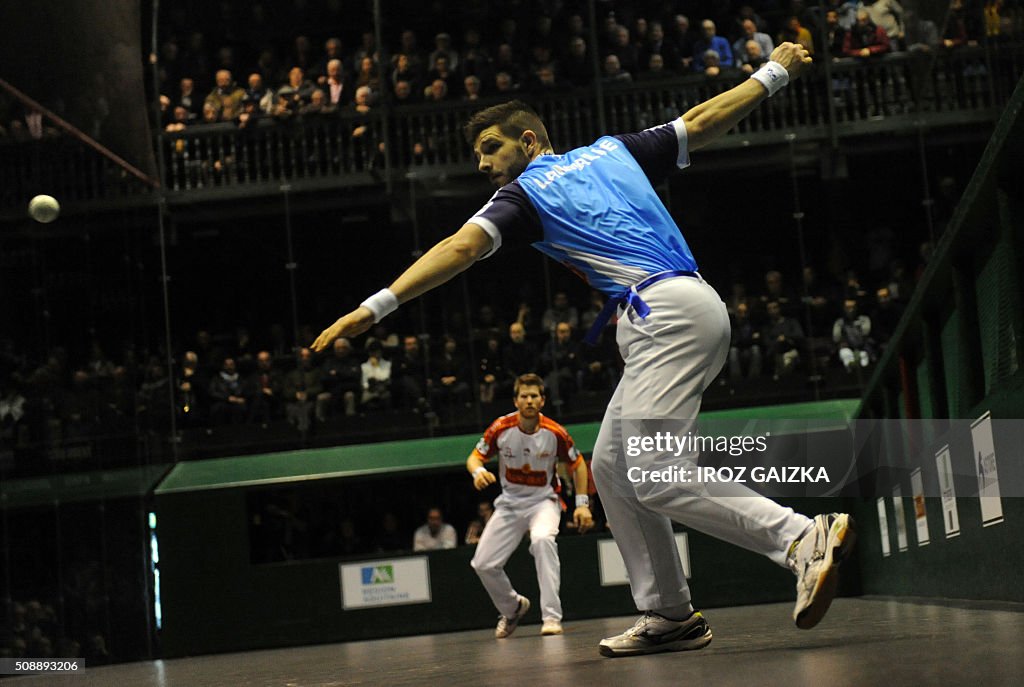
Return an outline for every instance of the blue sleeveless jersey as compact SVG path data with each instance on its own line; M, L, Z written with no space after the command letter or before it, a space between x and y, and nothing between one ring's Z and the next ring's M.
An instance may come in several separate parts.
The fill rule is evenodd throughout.
M534 160L518 178L519 185L537 210L543 230L543 239L532 244L539 250L569 267L595 288L611 296L651 275L671 270L697 271L696 262L680 231L654 190L644 172L621 140L606 136L592 144L561 155L545 155Z

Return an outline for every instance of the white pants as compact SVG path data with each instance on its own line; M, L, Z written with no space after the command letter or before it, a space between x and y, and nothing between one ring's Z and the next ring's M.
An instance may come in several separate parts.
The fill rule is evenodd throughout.
M534 556L540 593L541 614L543 620L562 620L562 610L559 597L560 577L560 563L555 539L558 533L561 510L556 500L550 499L527 505L511 505L500 496L495 503L495 510L484 529L471 564L500 614L509 617L515 614L518 604L518 596L504 570L504 566L526 532L530 533L530 553Z
M712 287L699 278L679 277L660 281L640 293L652 312L642 321L630 307L620 315L617 328L617 342L626 367L608 407L593 452L592 469L608 521L626 567L636 605L641 610L654 610L690 604L690 592L679 561L672 528L673 521L764 555L780 565L785 565L788 546L808 529L812 521L740 485L728 483L680 483L630 482L626 474L631 466L654 471L671 465L695 467L698 454L679 456L649 452L630 458L623 449L623 425L658 427L657 421L664 420L661 429L684 427L698 416L702 394L723 367L729 350L730 328L726 307Z

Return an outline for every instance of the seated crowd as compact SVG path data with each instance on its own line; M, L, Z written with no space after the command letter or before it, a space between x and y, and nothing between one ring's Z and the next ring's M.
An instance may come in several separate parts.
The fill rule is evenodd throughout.
M169 374L161 356L145 357L126 347L116 364L95 340L87 353L54 348L42 362L28 359L10 339L4 343L0 396L1 463L20 447L62 445L120 433L165 435L170 428L171 396L178 430L208 429L229 425L292 425L301 438L321 429L342 434L361 427L359 418L397 412L420 417L424 425L465 430L466 409L481 403L486 415L510 408L512 382L520 373L541 373L548 388L547 411L554 416L597 419L620 374L621 361L614 343L614 321L602 332L595 347L581 341L603 307L604 297L592 291L587 302L573 303L566 292L557 292L543 312L520 304L513 319L501 320L491 305L480 306L473 321L453 336L432 337L426 333L390 331L386 320L357 343L341 338L319 359L307 348L290 349L279 326L267 338L255 337L242 327L232 336L213 336L204 329L177 356L177 367ZM893 261L887 275L865 284L851 268L842 281L827 282L812 266L804 269L799 289L774 269L765 274L763 287L748 292L745 284L735 283L726 299L732 323L732 343L719 384L739 388L756 378L804 378L833 369L855 373L878 359L896 326L915 282L900 260ZM315 338L311 327L304 327L299 341ZM864 383L866 376L854 377L850 383Z
M198 123L234 122L243 127L264 116L279 119L349 112L367 114L384 100L396 105L468 101L523 92L542 94L592 86L596 77L609 84L668 78L690 73L742 77L766 62L774 46L783 41L798 42L818 58L826 52L834 59L871 57L894 51L934 51L977 42L984 36L1012 35L1016 31L1013 9L1005 8L1006 21L983 26L975 9L957 1L945 29L890 0L828 0L824 17L819 7L792 0L781 10L773 5L761 15L754 3L724 12L711 5L697 9L708 13L694 24L671 3L602 4L595 47L583 13L570 3L552 15L539 14L526 19L512 12L496 23L473 18L439 29L425 47L423 32L408 27L388 36L384 64L371 26L362 27L359 41L349 45L335 35L325 35L321 43L315 34L333 25L330 16L314 30L288 39L266 29L263 5L253 5L248 15L232 14L233 29L213 55L207 48L207 35L195 27L170 27L172 33L163 43L160 57L162 125L172 133ZM823 31L829 45L815 45ZM500 17L505 3L497 3L493 11ZM595 50L600 73L593 72Z

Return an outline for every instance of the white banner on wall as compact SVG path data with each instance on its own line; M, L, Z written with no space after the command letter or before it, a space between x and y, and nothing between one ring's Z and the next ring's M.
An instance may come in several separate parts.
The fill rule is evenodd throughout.
M918 543L918 547L926 545L930 542L930 538L927 519L922 473L920 467L911 473L911 482L913 494L913 501Z
M949 446L945 445L936 454L936 463L942 502L944 530L947 538L951 538L959 535L960 531L952 466Z
M979 500L983 526L998 524L1003 521L1003 513L1000 495L999 481L990 413L986 413L971 425L974 467L978 478Z
M899 552L906 551L908 547L908 541L906 523L903 500L900 486L895 486L893 490L894 517L896 522L897 542Z
M601 586L621 585L629 583L628 577L624 563L618 548L613 539L606 539L598 542L598 548ZM687 533L675 533L675 538L680 560L684 574L687 579L691 578Z
M339 571L343 610L384 606L429 603L431 599L428 558L424 556L359 562L350 564L339 564Z
M885 501L884 497L879 497L876 503L877 507L880 531L880 538L883 557L887 557L891 555L890 542L890 538L887 517Z

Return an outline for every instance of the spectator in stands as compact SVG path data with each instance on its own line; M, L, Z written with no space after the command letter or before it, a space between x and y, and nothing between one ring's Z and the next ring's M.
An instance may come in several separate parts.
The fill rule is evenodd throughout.
M339 108L345 105L349 96L346 90L343 72L342 61L336 58L329 61L326 66L326 74L322 79L322 87L328 96L327 100L330 105Z
M176 107L183 107L188 114L185 124L195 121L199 118L202 110L202 102L196 95L194 81L192 78L186 77L180 80L179 87L179 93L174 103Z
M376 61L372 57L366 56L359 61L359 68L354 80L354 84L357 89L362 86L366 86L370 88L373 93L380 93L382 85L381 82L380 71Z
M460 64L458 52L452 48L452 40L450 34L446 32L442 32L435 35L434 40L435 49L428 55L427 63L436 66L436 58L442 56L446 58L448 68L452 70L457 70Z
M503 398L511 391L512 378L504 367L500 346L500 337L496 335L489 335L485 340L483 353L479 356L478 378L479 382L479 398L481 403L492 403L496 397Z
M480 501L477 506L477 516L468 526L464 541L466 545L472 545L478 543L485 527L494 512L493 504L489 501Z
M509 341L503 349L503 360L504 366L508 373L513 379L523 374L536 372L539 364L539 359L537 351L533 344L526 340L526 328L519 322L513 322L509 327Z
M638 76L637 81L656 81L671 77L675 75L665 70L665 61L662 55L658 53L652 53L647 59L646 67Z
M622 69L632 75L638 72L640 64L638 51L636 46L630 39L630 30L625 26L617 25L613 33L612 42L606 56L606 62L608 56L614 56L618 58L618 61Z
M686 15L678 14L674 16L673 21L671 40L679 56L680 61L678 68L684 71L690 70L692 66L696 38L691 30L689 19Z
M232 73L228 70L222 69L215 72L216 86L204 101L204 106L212 104L222 111L227 103L228 119L232 118L240 109L240 103L246 92L233 80Z
M211 403L210 416L212 423L216 425L237 424L244 422L248 413L249 403L236 367L236 361L231 357L225 357L219 373L210 380L208 395Z
M74 372L72 376L72 385L70 390L63 390L59 397L58 410L63 432L63 439L71 441L89 438L99 427L99 397L97 391L97 385L86 370L80 369Z
M207 393L210 382L199 367L198 355L193 351L187 351L183 357L181 369L177 382L176 404L179 424L184 427L193 427L200 426L206 418L208 400Z
M836 320L833 327L833 340L836 345L838 357L847 372L852 372L858 363L862 367L867 367L871 360L871 319L866 315L860 314L857 301L853 299L846 299L843 305L844 309L843 316Z
M494 64L494 69L496 73L505 72L510 76L512 84L517 87L521 82L523 77L523 68L519 57L515 54L514 49L512 44L506 42L499 45L497 51Z
M866 9L873 23L885 31L893 51L900 49L905 33L904 10L898 0L874 0L874 2L866 5Z
M396 56L394 62L394 66L391 73L391 80L393 85L397 85L398 82L405 81L414 86L419 86L422 81L422 75L418 70L414 68L410 57L403 53Z
M470 383L471 376L468 362L466 358L458 349L458 344L455 338L451 336L444 336L442 344L442 349L434 362L432 371L431 395L435 403L435 408L446 406L454 406L460 404L470 405Z
M593 69L586 41L583 36L573 36L568 43L568 51L562 62L562 73L564 77L571 86L580 88L589 86L593 80Z
M731 342L728 357L728 367L730 380L735 383L745 378L755 379L760 377L762 365L761 334L750 318L749 307L746 302L739 302L732 317L731 334Z
M391 376L393 386L399 405L406 410L424 411L430 407L427 401L427 384L426 367L419 339L413 335L406 335L402 341L402 352L394 359L391 369Z
M432 551L446 549L454 549L457 544L457 534L452 526L444 522L441 508L433 507L427 511L427 522L415 531L413 539L413 550L418 552L423 551Z
M554 94L566 90L566 85L560 81L557 77L554 65L551 63L540 65L534 74L530 88L533 93L540 95L547 93Z
M861 5L860 0L826 0L826 10L836 12L839 26L845 31L849 31L856 23L856 12Z
M319 421L325 420L326 403L316 401L322 389L319 371L313 366L312 353L310 349L304 347L299 350L298 366L285 376L283 391L286 419L304 436L309 431L314 413Z
M799 301L785 284L781 272L777 270L770 270L765 275L765 294L760 297L761 306L765 310L768 303L773 301L777 303L786 317L796 317L799 313Z
M834 59L839 59L845 55L844 50L845 38L848 30L840 24L839 17L839 13L834 9L830 9L826 12L825 31L825 39L829 54Z
M312 60L312 44L308 37L304 35L297 35L294 41L294 46L290 62L293 66L301 69L304 73L309 70L313 69L315 65Z
M661 55L662 68L670 74L680 71L680 58L678 50L672 41L666 39L663 24L659 21L653 21L649 24L639 57L640 63L650 69L652 55Z
M276 115L281 108L282 99L286 102L287 111L294 114L304 105L309 103L314 88L313 84L305 78L304 70L296 65L288 72L288 83L277 91L278 107L275 113Z
M334 342L332 356L325 360L321 368L321 385L323 390L317 400L329 407L340 403L345 416L354 416L356 412L357 402L361 389L361 366L353 354L351 342L347 338L341 337Z
M357 115L353 120L352 138L354 145L355 165L357 169L364 169L371 166L378 152L375 138L372 131L373 122L369 116L372 110L372 104L373 92L369 86L363 85L356 88L355 100L347 110Z
M576 308L570 304L567 293L563 291L559 291L554 294L551 306L544 311L541 323L545 332L553 332L558 323L563 322L568 323L573 330L578 329L580 321L578 312Z
M693 44L693 60L691 64L692 71L705 72L705 53L709 50L714 50L719 56L719 67L732 67L734 63L734 58L728 41L723 37L716 35L716 27L714 22L709 19L705 19L701 23L702 37Z
M588 391L604 391L613 389L617 378L617 347L615 341L615 327L614 322L609 322L602 330L595 345L584 345L579 347L579 385L581 390ZM588 327L584 326L584 331L589 331Z
M545 343L541 357L541 369L552 403L556 409L562 408L573 396L577 388L577 378L579 370L579 346L572 338L573 327L569 322L562 321L557 323L553 337Z
M511 75L505 71L500 71L495 76L495 84L494 89L496 94L510 96L515 93L517 87Z
M800 19L796 16L790 16L786 20L784 25L778 36L777 43L790 42L803 46L813 57L814 51L814 44L813 37L810 31L802 25Z
M903 306L891 297L891 293L887 287L883 287L876 290L876 301L874 309L870 316L871 330L871 336L872 340L880 350L884 350L885 346L894 333L903 314Z
M258 110L263 114L270 114L274 105L274 94L273 90L265 86L261 75L258 71L248 75L248 88L245 93L246 97L256 102Z
M338 60L339 70L336 75L339 81L344 81L343 52L343 44L340 38L332 37L326 40L324 44L324 56L310 71L310 76L313 77L318 85L326 90L326 86L330 73L330 63L335 60Z
M765 64L768 60L768 56L762 53L760 44L753 40L749 40L744 44L742 53L740 71L746 74L751 74Z
M273 360L269 351L262 350L257 353L256 360L256 368L252 373L248 381L249 388L246 395L251 401L250 405L249 422L265 426L272 422L279 414L281 401L284 389L283 379L279 371L273 367Z
M315 88L311 93L310 98L310 102L300 108L299 113L306 116L313 116L333 113L337 111L337 107L329 103L325 91L319 88Z
M786 376L792 372L800 361L801 357L801 349L804 344L804 334L799 322L784 315L779 303L775 301L768 301L767 306L768 323L762 333L761 339L767 361L772 365L773 379L777 381L781 377Z
M221 109L219 105L212 102L205 102L203 106L202 117L201 124L215 124L221 121Z
M410 67L414 73L419 74L423 72L424 68L424 56L419 48L418 39L415 32L409 29L404 29L400 36L400 46L397 52L404 55L408 58Z
M734 56L736 57L738 67L748 63L745 58L748 53L746 45L749 41L754 41L760 49L759 54L767 59L774 48L774 44L769 36L765 33L759 31L757 25L753 19L748 18L743 20L741 25L742 33L740 37L734 42L732 47Z
M174 133L183 131L190 122L189 114L184 106L178 105L173 108L173 115L170 122L166 124L165 131L169 133Z
M919 12L908 8L903 14L904 26L904 35L902 39L907 51L912 53L929 54L937 50L940 42L938 30L934 22L921 16Z
M406 80L399 80L394 84L393 101L394 105L406 105L416 102L414 97L416 92L411 82Z
M436 103L447 101L449 92L447 82L442 79L436 79L425 89L424 94L425 101Z
M383 349L379 340L367 341L367 360L361 364L362 405L369 410L381 410L389 407L391 402L391 375L392 367L391 362L383 358Z
M880 55L889 52L890 48L889 38L883 29L872 22L867 9L859 9L856 15L857 20L855 26L845 35L843 54L850 57L867 57Z
M463 81L464 93L462 97L462 101L471 102L476 101L480 99L482 86L480 78L474 75L464 77Z
M808 336L824 336L830 329L838 312L837 294L835 285L820 279L814 267L806 266L802 269L803 289L801 301L809 312L810 324L812 331L808 332Z
M400 531L398 519L392 511L386 511L381 518L380 530L377 535L374 546L374 552L385 552L398 551L406 549L408 545L408 535L402 535Z

